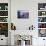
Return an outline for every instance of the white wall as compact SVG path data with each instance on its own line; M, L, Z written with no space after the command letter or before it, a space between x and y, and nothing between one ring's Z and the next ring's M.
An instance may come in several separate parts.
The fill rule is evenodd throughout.
M12 15L11 19L12 21L10 22L13 22L16 26L17 30L27 30L29 26L31 26L33 23L35 25L37 22L37 12L36 14L37 10L37 2L30 0L11 0L11 17ZM29 12L29 19L18 19L17 16L17 11L20 10L28 10Z
M38 15L38 3L46 3L46 0L11 0L11 22L14 23L15 27L16 25L17 30L15 31L19 30L27 30L30 25L31 27L32 23L35 27L35 31L33 31L37 33L34 34L33 32L33 36L37 36L38 36L38 29L37 31L38 23L38 17L37 19ZM19 10L29 10L29 19L18 19L17 16L17 11ZM42 44L43 44L43 38L41 38L35 37L37 38L34 37L33 40L33 46L42 46L44 45L39 45ZM19 32L20 31L18 31L18 32ZM42 40L41 41L41 39L42 39ZM39 43L39 44L38 44L38 43Z
M11 22L15 24L13 25L15 25L17 30L27 30L29 27L30 26L33 24L37 30L37 21L38 23L37 19L38 11L37 12L38 8L38 3L41 3L39 2L44 3L46 2L46 0L11 0ZM29 19L18 19L17 16L17 11L20 10L28 10L29 12Z

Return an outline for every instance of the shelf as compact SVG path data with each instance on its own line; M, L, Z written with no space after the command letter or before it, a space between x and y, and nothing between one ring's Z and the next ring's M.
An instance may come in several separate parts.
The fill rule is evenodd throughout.
M46 23L46 22L37 22L40 23Z
M46 11L46 10L37 10L40 11Z
M38 36L41 37L46 37L46 3L38 3Z
M8 37L8 22L9 24L8 19L8 3L0 3L0 28L1 32L0 30L0 35L5 35L5 37Z
M46 29L46 28L37 28L40 29Z
M0 10L1 11L9 11L7 10Z
M9 23L7 22L0 22L1 23Z
M46 39L46 37L40 37L38 38Z
M42 16L37 16L40 17L46 17L46 15Z
M1 17L9 17L7 16L0 16Z

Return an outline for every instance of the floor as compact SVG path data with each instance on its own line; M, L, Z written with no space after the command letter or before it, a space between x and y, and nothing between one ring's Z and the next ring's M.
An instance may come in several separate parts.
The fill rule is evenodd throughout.
M0 45L1 46L9 46L7 45Z

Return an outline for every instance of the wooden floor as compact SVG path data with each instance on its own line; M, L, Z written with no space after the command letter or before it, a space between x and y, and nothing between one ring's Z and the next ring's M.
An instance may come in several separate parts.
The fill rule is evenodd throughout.
M7 45L0 45L1 46L9 46Z

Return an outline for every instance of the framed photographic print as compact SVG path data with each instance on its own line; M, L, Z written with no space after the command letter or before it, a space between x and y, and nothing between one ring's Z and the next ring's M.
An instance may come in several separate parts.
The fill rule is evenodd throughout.
M17 18L21 19L25 19L29 18L29 11L27 10L18 10L17 13Z

